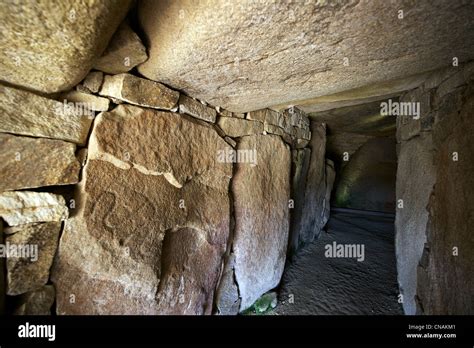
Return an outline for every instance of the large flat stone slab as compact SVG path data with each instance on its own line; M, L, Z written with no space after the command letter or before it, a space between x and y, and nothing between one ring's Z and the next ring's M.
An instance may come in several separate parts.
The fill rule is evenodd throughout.
M17 89L0 85L0 132L4 132L29 136L50 138L63 140L83 145L86 141L92 121L91 113L88 108L85 108L81 105L70 105L50 99L39 96L32 93Z
M77 183L81 166L75 155L75 144L69 143L63 141L47 139L24 137L0 133L0 175L2 179L0 182L0 192L4 191L55 185L64 185Z
M131 0L100 0L92 2L61 2L47 1L43 2L17 1L4 1L0 5L0 80L31 89L47 93L51 93L70 89L84 78L98 57L102 54L114 32L128 11Z
M314 104L325 102L311 100L318 97L334 95L333 100L353 100L410 89L413 85L402 80L416 74L451 65L455 55L461 61L468 61L474 57L471 43L474 39L474 32L471 27L473 8L460 0L439 3L425 2L404 3L380 1L311 2L231 1L213 2L211 8L207 2L159 1L148 0L140 2L138 12L149 47L149 60L138 67L139 72L147 77L164 83L214 105L219 105L232 112L247 112L275 105L301 105L306 100ZM379 92L366 90L375 83ZM305 107L307 113L317 109ZM431 25L434 17L439 25ZM346 91L352 91L344 95L336 95Z
M230 225L229 181L232 175L232 164L217 162L217 151L232 149L211 127L191 121L181 115L122 105L112 112L99 115L93 132L83 179L78 188L78 212L66 222L52 278L57 290L57 314L211 314L214 294L221 271Z

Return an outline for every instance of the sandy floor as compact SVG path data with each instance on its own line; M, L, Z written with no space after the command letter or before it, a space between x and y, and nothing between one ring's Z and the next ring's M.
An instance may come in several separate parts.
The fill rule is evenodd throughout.
M401 307L397 301L398 291L394 247L394 230L393 219L385 217L367 216L354 213L340 213L333 213L327 227L328 232L323 231L321 237L301 251L296 257L294 262L288 265L283 276L278 305L271 314L282 315L288 314L297 315L376 314L403 314ZM359 262L354 258L325 258L325 244L333 244L333 240L340 244L364 244L365 258L364 262ZM294 303L288 301L293 293Z

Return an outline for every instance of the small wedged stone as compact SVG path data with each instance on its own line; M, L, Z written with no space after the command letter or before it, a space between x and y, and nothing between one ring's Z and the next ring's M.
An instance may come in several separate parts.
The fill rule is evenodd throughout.
M37 224L30 224L24 225L22 229L13 234L6 237L5 245L6 249L10 249L17 248L17 250L23 249L24 254L16 255L7 255L7 295L18 295L35 290L46 284L49 278L49 271L53 262L54 257L58 245L58 241L62 223L59 221L54 221Z
M99 95L115 98L135 105L159 109L170 110L177 105L179 97L179 92L170 89L160 83L137 77L130 74L125 73L117 75L106 75Z
M179 100L179 113L183 113L208 122L215 123L217 114L216 110L205 105L200 102L189 97L185 95L181 94Z
M110 103L109 99L90 94L77 91L71 91L67 93L61 95L61 99L65 98L67 102L72 102L78 105L79 103L90 110L95 111L107 111Z
M77 183L79 177L80 165L75 156L75 144L70 143L58 140L39 138L32 138L0 133L0 176L2 179L0 182L0 192L21 189L55 185L64 185Z
M92 121L90 110L85 110L79 106L69 105L50 99L39 96L32 93L17 89L0 85L0 132L4 132L35 137L42 137L63 140L83 145L86 143L87 138Z
M10 192L5 192L0 194L0 217L7 222L8 226L15 226L35 222L49 222L65 220L68 216L68 211L63 197L55 194L44 192L22 191L14 191Z
M124 22L123 21L113 36L105 52L94 64L94 68L109 74L118 74L128 72L136 66L146 61L148 57L145 48L137 34L132 30L128 23Z
M82 84L83 86L93 93L98 93L103 82L104 76L103 72L99 71L91 71L86 77L83 81Z

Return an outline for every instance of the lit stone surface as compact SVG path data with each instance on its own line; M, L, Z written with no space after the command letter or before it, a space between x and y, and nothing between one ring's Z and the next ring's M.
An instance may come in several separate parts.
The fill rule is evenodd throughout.
M130 7L131 1L127 0L113 0L79 1L68 2L62 1L21 1L1 1L0 7L0 80L31 89L47 93L51 93L70 89L84 78L91 68L95 60L102 54L114 32Z
M71 108L67 104L46 98L21 90L0 85L0 132L4 132L29 136L50 138L63 140L79 144L85 144L92 121L89 110L84 110L81 106Z

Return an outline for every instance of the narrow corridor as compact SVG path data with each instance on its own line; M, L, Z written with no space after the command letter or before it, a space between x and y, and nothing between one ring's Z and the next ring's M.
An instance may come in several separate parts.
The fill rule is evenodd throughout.
M323 231L319 239L310 244L297 255L292 263L288 264L283 276L278 306L274 309L274 314L283 315L327 315L350 314L356 315L375 314L385 314L389 315L402 314L401 306L398 302L398 293L394 245L394 219L387 215L368 215L354 210L353 212L345 211L331 212L331 217L327 226L327 232ZM364 259L355 257L325 257L327 249L333 246L334 242L338 245L359 245L359 250L364 250Z

